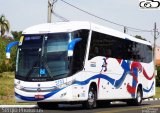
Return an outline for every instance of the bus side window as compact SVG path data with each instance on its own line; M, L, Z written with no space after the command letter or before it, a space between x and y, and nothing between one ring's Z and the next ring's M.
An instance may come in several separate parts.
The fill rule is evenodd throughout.
M111 50L107 49L109 50L106 50L106 57L112 56L111 55Z
M149 46L136 42L127 39L123 39L118 37L111 36L106 34L99 33L94 31L92 32L91 41L89 55L88 60L89 60L96 56L101 56L115 58L129 60L131 61L142 62L148 63L152 61L152 50L151 46ZM100 51L96 54L94 53L96 53L94 49L96 47L98 47L98 51Z
M77 38L78 37L82 39L82 40L75 45L73 56L73 59L71 64L72 66L71 65L72 69L71 74L73 74L77 72L82 70L84 65L84 60L86 53L85 55L86 51L87 43L88 40L89 30L77 30L79 31L74 31L72 34L73 38Z
M90 55L91 58L93 58L99 55L99 48L95 46L95 47L92 48Z

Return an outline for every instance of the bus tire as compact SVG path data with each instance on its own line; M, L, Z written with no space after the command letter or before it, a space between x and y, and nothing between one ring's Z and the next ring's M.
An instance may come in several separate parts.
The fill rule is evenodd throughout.
M138 87L136 97L135 99L128 100L127 103L128 105L139 106L141 105L142 101L142 91L140 87Z
M58 108L58 103L48 102L37 102L37 106L42 109L54 109Z
M142 91L140 87L138 87L136 97L134 101L134 105L139 106L141 105L142 101Z
M92 85L89 89L88 93L88 97L87 102L86 100L83 104L83 107L87 109L92 109L96 107L97 96L97 92Z

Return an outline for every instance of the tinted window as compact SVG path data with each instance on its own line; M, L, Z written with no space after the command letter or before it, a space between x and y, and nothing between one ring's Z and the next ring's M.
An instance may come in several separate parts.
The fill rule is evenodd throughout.
M83 69L85 56L86 54L85 55L86 51L86 48L88 40L89 30L80 30L72 32L72 37L75 38L81 38L82 40L75 45L73 56L72 66L70 67L72 67L72 71L71 73L73 74Z
M93 58L93 57L100 56L110 57L119 59L123 59L142 62L148 63L152 61L152 48L150 46L135 42L131 41L127 39L123 39L108 35L96 32L93 31L92 34L90 48L89 56L89 60Z
M50 75L51 76L53 77L56 76L54 77L63 76L61 75L65 76L67 75L69 70L68 69L68 62L69 61L65 60L67 56L67 50L68 46L69 38L67 33L61 33L57 34L51 34L48 36L47 43L47 63L46 67L48 68Z

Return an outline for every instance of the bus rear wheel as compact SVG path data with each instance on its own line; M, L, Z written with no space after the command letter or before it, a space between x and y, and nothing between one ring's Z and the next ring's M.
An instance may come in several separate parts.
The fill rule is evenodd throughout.
M89 89L88 96L88 100L83 103L83 107L87 109L92 109L96 107L97 93L97 92L92 85Z
M138 88L136 98L134 101L134 105L140 106L142 102L142 92L141 88Z
M136 98L132 100L128 100L127 103L129 105L131 105L140 106L142 102L142 91L140 87L137 89L137 91Z
M58 108L58 103L48 102L37 102L37 106L42 109L54 109Z

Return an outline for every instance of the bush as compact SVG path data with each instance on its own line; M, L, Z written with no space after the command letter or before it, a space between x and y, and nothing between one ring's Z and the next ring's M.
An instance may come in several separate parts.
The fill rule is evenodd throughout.
M11 49L11 59L9 59L9 63L6 63L6 59L7 61L6 57L6 53L5 49L6 51L6 46L11 42L15 40L10 40L0 37L0 73L8 71L14 71L15 70L16 60L16 55L17 47L16 46Z
M156 82L156 86L160 87L160 65L158 68L157 66L157 71Z

